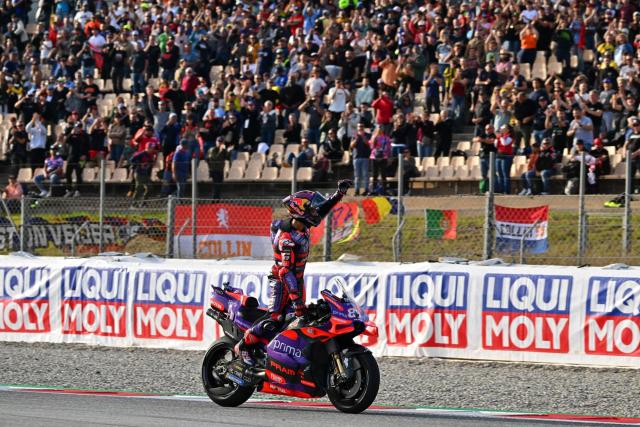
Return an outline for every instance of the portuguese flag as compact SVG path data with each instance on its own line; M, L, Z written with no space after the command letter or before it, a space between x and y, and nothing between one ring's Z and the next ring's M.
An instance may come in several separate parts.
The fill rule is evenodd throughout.
M456 239L457 214L457 210L447 210L425 209L425 235L427 238L440 239Z

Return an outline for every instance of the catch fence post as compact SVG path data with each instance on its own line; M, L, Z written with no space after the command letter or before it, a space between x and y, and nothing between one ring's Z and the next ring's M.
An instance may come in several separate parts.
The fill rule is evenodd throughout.
M196 226L197 204L197 164L198 160L194 157L192 160L191 170L192 176L192 207L191 218L192 240L192 255L195 260L197 257L197 230Z
M332 259L332 228L333 210L331 210L325 218L325 226L323 240L323 262L330 262Z
M22 194L20 202L20 219L21 223L20 230L20 251L23 252L25 251L26 231L27 224L26 223L26 215L27 201L26 197Z
M104 252L104 218L105 188L105 184L106 176L105 178L106 163L104 157L100 161L100 170L99 193L100 198L99 203L99 253Z
M493 257L493 237L495 220L494 222L494 202L495 194L494 190L495 186L495 152L489 152L489 174L488 185L489 187L486 199L485 210L484 232L483 255L483 259L486 260Z
M294 156L292 160L292 167L293 173L291 183L291 194L293 194L298 191L297 190L297 178L298 164L298 160L296 156Z
M579 200L578 237L578 249L577 264L582 266L586 242L586 224L585 201L586 173L586 152L583 151L581 155L579 185L579 195L578 202Z
M168 197L167 208L166 233L166 243L165 258L173 258L174 234L174 226L175 218L174 214L175 206L175 199L172 194Z
M623 248L623 255L624 257L628 256L631 250L631 208L630 204L631 200L632 182L633 181L632 168L631 149L627 147L625 163L625 186L624 201L623 232L623 240L622 244Z
M394 256L396 262L401 262L402 252L402 234L403 218L404 214L403 209L403 160L402 153L398 153L398 173L397 193L398 191L397 200L397 213L396 244L396 250Z

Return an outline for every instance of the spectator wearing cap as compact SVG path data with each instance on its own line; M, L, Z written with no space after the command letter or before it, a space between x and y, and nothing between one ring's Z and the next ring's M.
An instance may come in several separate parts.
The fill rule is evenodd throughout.
M229 154L226 148L223 137L218 137L216 140L216 145L210 148L206 155L206 160L209 167L209 171L212 182L212 198L216 200L220 199L221 195L222 186L224 178L224 171L225 163L229 158Z
M44 160L44 165L43 172L35 176L33 180L40 191L40 197L49 197L53 194L53 189L60 184L63 173L63 168L64 162L60 154L51 148L49 157ZM49 180L50 185L48 191L44 184L44 180Z
M584 115L582 108L578 105L574 105L572 109L573 119L569 124L569 128L567 132L567 136L574 139L573 140L574 145L579 140L581 140L586 150L590 151L593 140L593 123L591 119Z
M161 69L161 73L162 79L168 81L172 80L180 58L180 53L179 48L175 45L173 39L167 40L165 48L163 49L159 59L159 64Z
M241 109L240 114L240 121L241 131L244 143L250 147L255 148L257 144L260 133L261 123L260 118L260 114L253 100L248 100ZM304 112L303 105L300 106L300 110Z
M176 185L177 193L177 197L180 198L184 197L186 192L186 186L189 175L191 164L190 165L191 155L189 148L189 141L182 139L179 146L176 148L172 158L172 178Z
M543 139L547 135L546 121L547 115L547 111L552 111L552 107L549 106L548 99L544 95L540 95L537 100L537 108L534 117L532 121L532 130L534 141L540 145Z
M611 164L610 160L609 153L603 146L603 142L601 138L595 138L593 144L593 148L590 153L596 160L596 176L600 176L607 175L611 173Z

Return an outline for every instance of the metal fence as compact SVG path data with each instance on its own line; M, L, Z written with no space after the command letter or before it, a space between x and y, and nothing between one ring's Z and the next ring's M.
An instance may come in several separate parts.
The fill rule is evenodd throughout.
M640 219L632 214L630 195L631 187L628 175L626 205L618 209L603 208L604 204L611 196L585 195L584 181L576 196L519 197L495 195L492 190L484 196L404 197L391 199L394 210L375 221L365 221L364 198L346 198L347 203L355 209L348 225L350 238L345 238L345 224L336 217L330 219L331 226L314 233L310 259L315 261L345 259L368 261L390 261L413 262L452 257L479 260L498 257L508 262L573 265L603 265L619 262L638 265L640 258L640 245L634 244L640 236ZM98 197L58 198L24 198L0 203L0 252L23 251L38 255L71 255L80 256L105 252L149 252L161 256L180 258L215 258L248 257L269 260L271 253L268 237L271 220L287 217L279 199L228 199L214 200L198 197L197 186L193 186L190 198L159 198L136 202L123 197L106 197L103 186ZM501 247L495 218L496 206L531 208L543 204L550 205L546 226L547 248L538 253L523 244L521 248ZM435 234L429 225L428 211L438 214L455 209L455 219L443 217ZM538 231L539 224L529 224L526 233ZM396 194L404 194L401 187ZM294 181L291 190L297 189Z

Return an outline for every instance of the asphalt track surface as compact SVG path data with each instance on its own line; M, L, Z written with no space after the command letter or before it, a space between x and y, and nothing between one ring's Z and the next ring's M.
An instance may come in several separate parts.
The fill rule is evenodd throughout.
M503 427L579 425L602 425L597 422L569 422L502 419L498 416L469 412L456 413L449 411L438 413L396 409L371 409L359 415L343 414L332 408L290 406L286 403L275 404L264 402L248 403L239 408L222 408L205 399L151 396L126 397L53 392L15 391L0 391L0 426L151 426L209 426L214 425L237 426L334 426L348 427L354 426L432 426L437 427L470 426L485 427L492 426ZM615 425L631 425L621 423Z

